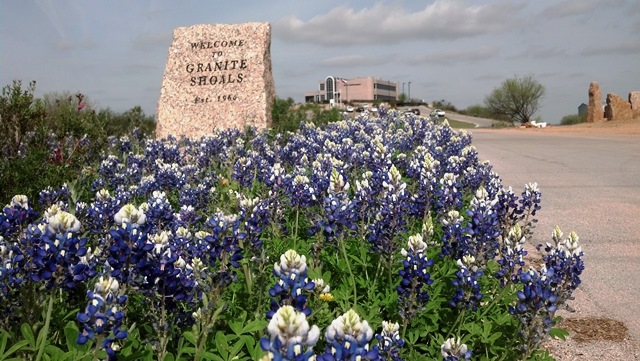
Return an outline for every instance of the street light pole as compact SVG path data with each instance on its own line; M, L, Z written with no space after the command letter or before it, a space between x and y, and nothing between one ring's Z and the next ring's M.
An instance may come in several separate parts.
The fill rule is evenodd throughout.
M402 90L402 94L406 93L405 92L405 84L403 81L402 86L403 86Z
M411 82L408 82L408 94L409 102L411 102L410 89Z

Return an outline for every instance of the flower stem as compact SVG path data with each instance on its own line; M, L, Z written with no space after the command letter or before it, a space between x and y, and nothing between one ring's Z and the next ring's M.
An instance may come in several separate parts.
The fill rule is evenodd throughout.
M344 237L340 237L339 241L341 251L347 266L349 272L351 284L353 288L353 294L354 300L353 298L352 308L353 306L354 308L357 303L357 292L355 280L348 257L346 250Z
M44 349L47 343L48 339L48 334L51 316L52 311L53 307L53 299L54 299L53 295L50 295L48 304L45 322L42 330L43 334L37 355L35 361L39 361L44 353ZM38 340L40 340L40 336L38 334Z

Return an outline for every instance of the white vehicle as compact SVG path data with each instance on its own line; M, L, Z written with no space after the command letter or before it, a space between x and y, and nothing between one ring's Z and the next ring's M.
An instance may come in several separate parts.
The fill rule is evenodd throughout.
M430 116L444 117L446 112L440 109L434 109L430 114Z
M354 110L355 109L351 106L347 106L346 109L347 112L353 112Z

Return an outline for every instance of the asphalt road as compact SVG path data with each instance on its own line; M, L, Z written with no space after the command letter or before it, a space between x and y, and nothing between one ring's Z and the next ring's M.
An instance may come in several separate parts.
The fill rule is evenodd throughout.
M446 111L445 118L474 124L478 127L491 127L495 121L491 119L474 117L460 114L452 112ZM433 109L422 105L414 107L401 107L400 109L418 108L420 111L422 116L428 116Z
M555 225L559 225L566 235L574 229L579 236L585 256L585 270L582 276L581 292L595 308L593 312L607 315L624 323L629 328L629 337L636 350L640 349L640 256L640 136L606 136L562 134L475 129L471 130L473 141L481 159L490 161L501 178L504 186L512 186L517 195L521 193L525 183L536 181L542 193L542 208L538 214L539 223L530 242L536 244L551 241L550 235Z

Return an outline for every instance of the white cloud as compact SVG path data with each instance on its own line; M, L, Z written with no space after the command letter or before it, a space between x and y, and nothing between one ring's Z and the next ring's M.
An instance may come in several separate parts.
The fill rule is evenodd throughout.
M491 46L485 46L474 49L469 49L442 51L438 50L432 54L408 58L406 62L411 65L428 64L449 64L465 62L476 62L479 60L489 59L495 56L499 53L499 49Z
M561 18L586 14L593 12L600 7L601 9L608 8L617 7L624 4L626 0L568 0L559 2L547 7L542 12L543 16L553 18Z
M615 44L610 44L594 46L590 46L584 49L581 54L584 55L625 55L636 54L640 53L640 41L628 41Z
M356 67L372 65L382 65L391 62L394 56L375 57L359 55L348 55L344 56L340 56L327 59L321 62L322 65L328 66L351 67Z
M510 26L512 22L516 22L518 14L523 7L519 1L509 2L498 1L480 5L467 1L437 0L418 11L411 11L398 5L389 5L379 2L372 7L356 10L345 5L339 6L323 14L304 21L293 15L280 19L274 23L274 37L293 42L309 42L327 46L333 46L367 44L393 44L404 41L425 40L450 40L497 32Z

